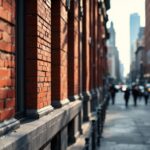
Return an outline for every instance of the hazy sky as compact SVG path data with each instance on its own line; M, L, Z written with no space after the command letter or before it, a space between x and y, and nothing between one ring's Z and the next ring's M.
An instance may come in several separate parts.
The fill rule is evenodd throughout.
M145 0L110 0L111 2L111 8L108 12L109 18L108 28L109 26L110 21L112 21L114 22L114 26L116 33L116 45L118 48L120 55L120 59L123 64L124 64L125 70L125 75L129 72L130 58L130 30L129 26L130 24L129 22L130 18L130 14L137 12L140 16L141 22L141 26L145 26Z

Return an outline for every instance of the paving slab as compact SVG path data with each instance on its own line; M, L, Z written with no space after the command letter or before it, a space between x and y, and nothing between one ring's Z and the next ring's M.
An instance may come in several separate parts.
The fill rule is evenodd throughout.
M123 96L124 93L121 92L117 93L116 98L115 105L112 105L110 101L110 103L107 112L105 124L103 133L101 141L101 146L98 150L150 150L150 99L147 106L145 106L144 99L138 100L137 103L137 107L134 107L133 103L133 99L131 95L130 97L129 104L128 108L125 107Z

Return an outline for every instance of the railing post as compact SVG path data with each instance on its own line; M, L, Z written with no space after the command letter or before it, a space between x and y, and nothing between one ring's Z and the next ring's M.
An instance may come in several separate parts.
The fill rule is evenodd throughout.
M101 136L101 129L102 125L101 116L101 108L98 108L97 111L97 145L100 146L101 142L100 140Z
M89 137L85 138L85 150L89 150L89 138L87 138Z
M92 150L96 150L96 142L97 144L96 139L97 141L96 136L96 121L94 120L92 120L92 135L91 133L92 139Z

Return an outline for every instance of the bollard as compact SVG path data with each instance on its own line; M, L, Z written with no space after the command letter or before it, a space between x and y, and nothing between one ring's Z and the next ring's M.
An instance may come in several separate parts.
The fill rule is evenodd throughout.
M104 122L105 118L105 104L103 103L101 107L102 107L101 114L101 135L103 131Z
M101 130L101 115L100 117L101 113L101 109L99 108L98 107L97 114L97 145L100 146Z
M89 137L85 138L85 150L89 150L89 138L87 138Z
M103 118L102 115L103 117L102 111L102 107L101 105L100 112L100 138L102 136L103 124Z
M91 132L92 140L92 150L96 150L96 142L97 144L96 139L97 141L96 136L96 121L94 120L92 120L92 134Z

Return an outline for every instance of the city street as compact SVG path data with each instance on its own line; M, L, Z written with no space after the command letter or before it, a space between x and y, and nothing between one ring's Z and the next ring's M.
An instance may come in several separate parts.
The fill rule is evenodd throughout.
M137 101L137 107L133 107L133 101L132 96L130 96L129 107L126 109L124 104L123 93L119 92L116 96L116 101L115 105L112 105L110 100L110 103L107 112L106 118L105 125L101 141L101 145L100 150L150 150L150 116L149 118L150 110L150 99L148 106L145 106L144 101L144 99L142 99Z
M44 0L0 0L0 150L150 150L150 47L150 0ZM130 99L129 98L131 88L134 96L134 102L131 94ZM109 95L109 91L113 100L113 104L111 98L108 105ZM141 96L144 95L145 99L143 98L136 100L137 96ZM125 97L123 92L120 91L125 91ZM116 93L116 99L114 98Z

